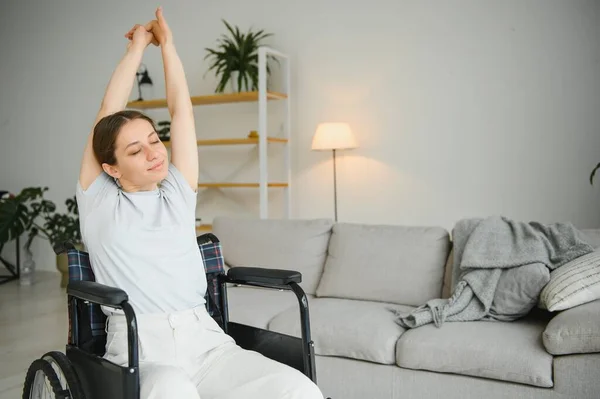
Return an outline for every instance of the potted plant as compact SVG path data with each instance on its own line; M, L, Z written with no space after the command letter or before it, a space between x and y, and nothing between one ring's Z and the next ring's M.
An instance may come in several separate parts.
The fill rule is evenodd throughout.
M44 215L44 222L43 227L45 235L53 247L67 241L71 243L78 249L83 249L78 210L77 204L75 196L64 201L68 211L65 213L52 212ZM62 253L56 256L56 266L61 274L61 287L66 287L68 280L68 257L66 253Z
M30 284L31 280L31 276L35 268L31 246L33 239L37 236L45 233L43 227L39 225L38 220L39 216L44 213L49 213L55 211L55 206L53 202L44 198L44 192L49 189L46 187L31 187L23 189L18 195L8 195L0 199L0 247L27 232L28 237L23 246L25 253L23 265L21 272L21 282L24 284Z
M24 233L28 233L28 238L23 247L29 251L33 239L42 232L44 232L43 227L37 223L37 219L41 214L55 212L55 204L51 201L43 198L44 194L48 189L47 187L32 187L23 189L18 195L5 196L0 201L0 243L4 244L20 236Z
M258 79L259 75L258 62L258 50L264 39L273 35L270 33L265 33L264 30L253 31L250 28L247 33L242 33L238 27L233 28L228 22L222 20L226 27L230 36L223 34L219 40L216 49L206 48L205 50L209 53L204 57L211 60L208 71L214 71L220 80L214 92L224 92L230 80L233 84L233 91L254 91L258 90ZM267 61L267 77L271 71ZM274 57L268 56L268 61L271 59L277 61Z
M28 280L35 267L31 247L34 237L40 237L48 240L52 246L65 241L70 241L77 246L82 247L77 206L75 197L66 200L67 210L66 214L57 213L55 204L50 200L44 198L44 193L49 189L45 187L31 187L23 189L18 195L6 196L0 199L0 246L26 233L27 238L23 246L25 257L23 264L22 277L24 281ZM61 286L66 286L68 279L68 268L66 264L66 255L57 255L57 269L62 273Z
M600 163L598 163L594 169L592 171L589 178L591 184L593 185L593 181L595 174L598 169L600 169Z
M158 135L160 140L164 142L169 141L170 141L170 134L171 122L166 120L162 121L159 121L157 124L159 128L157 132Z

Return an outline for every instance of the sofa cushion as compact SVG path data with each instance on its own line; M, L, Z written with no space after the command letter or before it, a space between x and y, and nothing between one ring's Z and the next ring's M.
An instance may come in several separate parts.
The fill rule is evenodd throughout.
M600 300L596 300L558 313L547 325L543 334L543 343L548 352L554 355L600 352Z
M571 308L600 299L600 249L596 249L595 251L576 258L554 270L550 274L550 280L543 288L539 296L539 307L546 309L552 312Z
M288 309L293 309L299 318L299 307L297 297L290 291L282 291L271 289L241 286L230 286L227 288L228 310L230 321L244 324L260 328L266 329L270 320L278 314ZM307 295L309 302L312 298L312 295Z
M437 227L390 226L384 225L364 225L345 223L340 223L333 226L329 248L329 252L322 277L316 292L318 297L332 297L378 301L406 305L418 306L430 299L439 297L441 293L445 265L450 247L449 234L444 228Z
M309 310L311 327L311 336L315 345L315 351L317 355L345 357L384 364L395 364L395 348L397 340L405 330L395 323L393 313L390 309L409 312L412 308L405 306L385 303L332 298L315 298L311 301ZM269 324L269 330L299 337L301 336L300 321L297 309L289 309L274 317Z
M553 357L544 348L541 342L541 336L545 322L531 319L521 319L517 321L507 322L482 321L445 323L440 329L431 324L407 331L399 339L396 352L397 363L400 367L466 375L519 383L542 387L553 387L552 368Z
M302 287L307 294L314 294L324 266L333 221L321 219L315 220L285 220L224 217L216 217L213 222L213 233L222 241L224 259L228 267L247 266L294 270L302 273Z

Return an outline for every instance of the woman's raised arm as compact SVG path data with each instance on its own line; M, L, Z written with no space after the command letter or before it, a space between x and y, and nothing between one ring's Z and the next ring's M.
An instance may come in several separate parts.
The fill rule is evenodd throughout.
M148 23L146 27L154 36L160 45L161 49L164 67L167 102L169 113L171 117L171 160L173 164L183 175L194 192L198 188L198 153L195 128L194 116L189 91L183 66L174 46L171 31L163 15L161 6L156 11L157 19Z
M131 39L127 46L127 50L114 71L107 86L100 108L93 125L92 130L89 134L83 155L80 171L79 181L83 189L86 190L102 171L102 167L97 160L94 154L92 145L94 128L100 119L111 114L125 109L135 78L138 69L141 62L144 50L153 39L153 35L149 32L141 25L135 25L125 36Z

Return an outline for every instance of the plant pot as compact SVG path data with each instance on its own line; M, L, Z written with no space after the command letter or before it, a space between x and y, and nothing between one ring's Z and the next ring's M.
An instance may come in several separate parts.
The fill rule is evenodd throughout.
M238 84L239 75L239 71L232 71L230 77L229 82L231 89L232 92L235 93L240 92L240 88Z
M61 280L60 285L63 289L67 286L69 279L68 260L68 256L66 253L62 253L56 256L56 266L57 270L61 273ZM75 247L79 250L83 250L83 244L76 244Z

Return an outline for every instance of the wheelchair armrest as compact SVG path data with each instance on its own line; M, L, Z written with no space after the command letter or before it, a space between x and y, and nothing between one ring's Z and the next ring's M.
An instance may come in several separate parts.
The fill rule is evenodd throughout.
M246 283L265 284L281 286L285 286L291 283L300 283L302 280L302 276L300 272L288 270L262 268L256 267L231 267L227 273L227 278L228 282L242 284Z
M88 281L73 281L68 283L67 290L67 294L85 300L98 304L108 306L120 308L122 303L128 300L128 295L121 289L104 285L96 282Z

